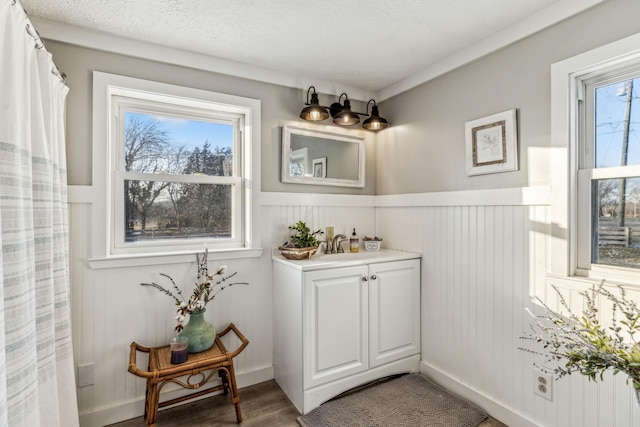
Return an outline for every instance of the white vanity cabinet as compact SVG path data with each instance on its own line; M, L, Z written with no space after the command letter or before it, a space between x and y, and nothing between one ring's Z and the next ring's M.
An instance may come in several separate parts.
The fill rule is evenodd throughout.
M420 356L420 260L418 254L396 251L385 250L374 253L324 255L311 260L297 261L286 260L276 253L273 258L274 310L274 365L276 381L301 413L305 413L344 391L377 378L393 374L417 370Z

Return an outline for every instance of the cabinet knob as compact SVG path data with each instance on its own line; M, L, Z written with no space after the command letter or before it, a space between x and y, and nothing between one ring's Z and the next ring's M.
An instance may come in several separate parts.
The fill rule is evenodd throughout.
M376 280L377 278L377 276L376 275L372 275L371 278L372 280Z
M363 276L362 279L362 281L366 282L367 280L368 282L368 277L367 276Z

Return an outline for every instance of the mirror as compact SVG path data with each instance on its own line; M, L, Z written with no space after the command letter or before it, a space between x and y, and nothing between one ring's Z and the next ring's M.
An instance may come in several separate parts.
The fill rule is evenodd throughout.
M339 186L352 187L365 187L364 175L365 169L365 146L364 137L344 130L330 131L324 131L291 125L284 125L282 139L282 182L289 183Z

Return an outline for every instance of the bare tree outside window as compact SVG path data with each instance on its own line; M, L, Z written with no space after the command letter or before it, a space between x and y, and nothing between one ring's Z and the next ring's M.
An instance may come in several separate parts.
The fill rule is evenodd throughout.
M127 242L146 240L198 238L203 237L230 237L232 228L232 185L206 182L190 182L172 181L170 176L213 176L218 177L231 176L233 172L233 125L191 120L177 119L127 112L125 120L124 169L128 172L140 173L152 178L154 174L163 179L126 179L124 183L126 238ZM215 140L217 145L210 144L209 139Z

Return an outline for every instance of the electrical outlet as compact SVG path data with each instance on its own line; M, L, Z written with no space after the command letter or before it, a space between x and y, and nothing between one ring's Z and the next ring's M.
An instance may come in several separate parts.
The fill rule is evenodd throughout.
M77 377L78 387L83 387L93 385L95 380L94 363L86 363L88 364L77 365Z
M537 369L533 369L534 381L534 394L542 397L552 402L553 390L553 378L552 374L545 373Z

